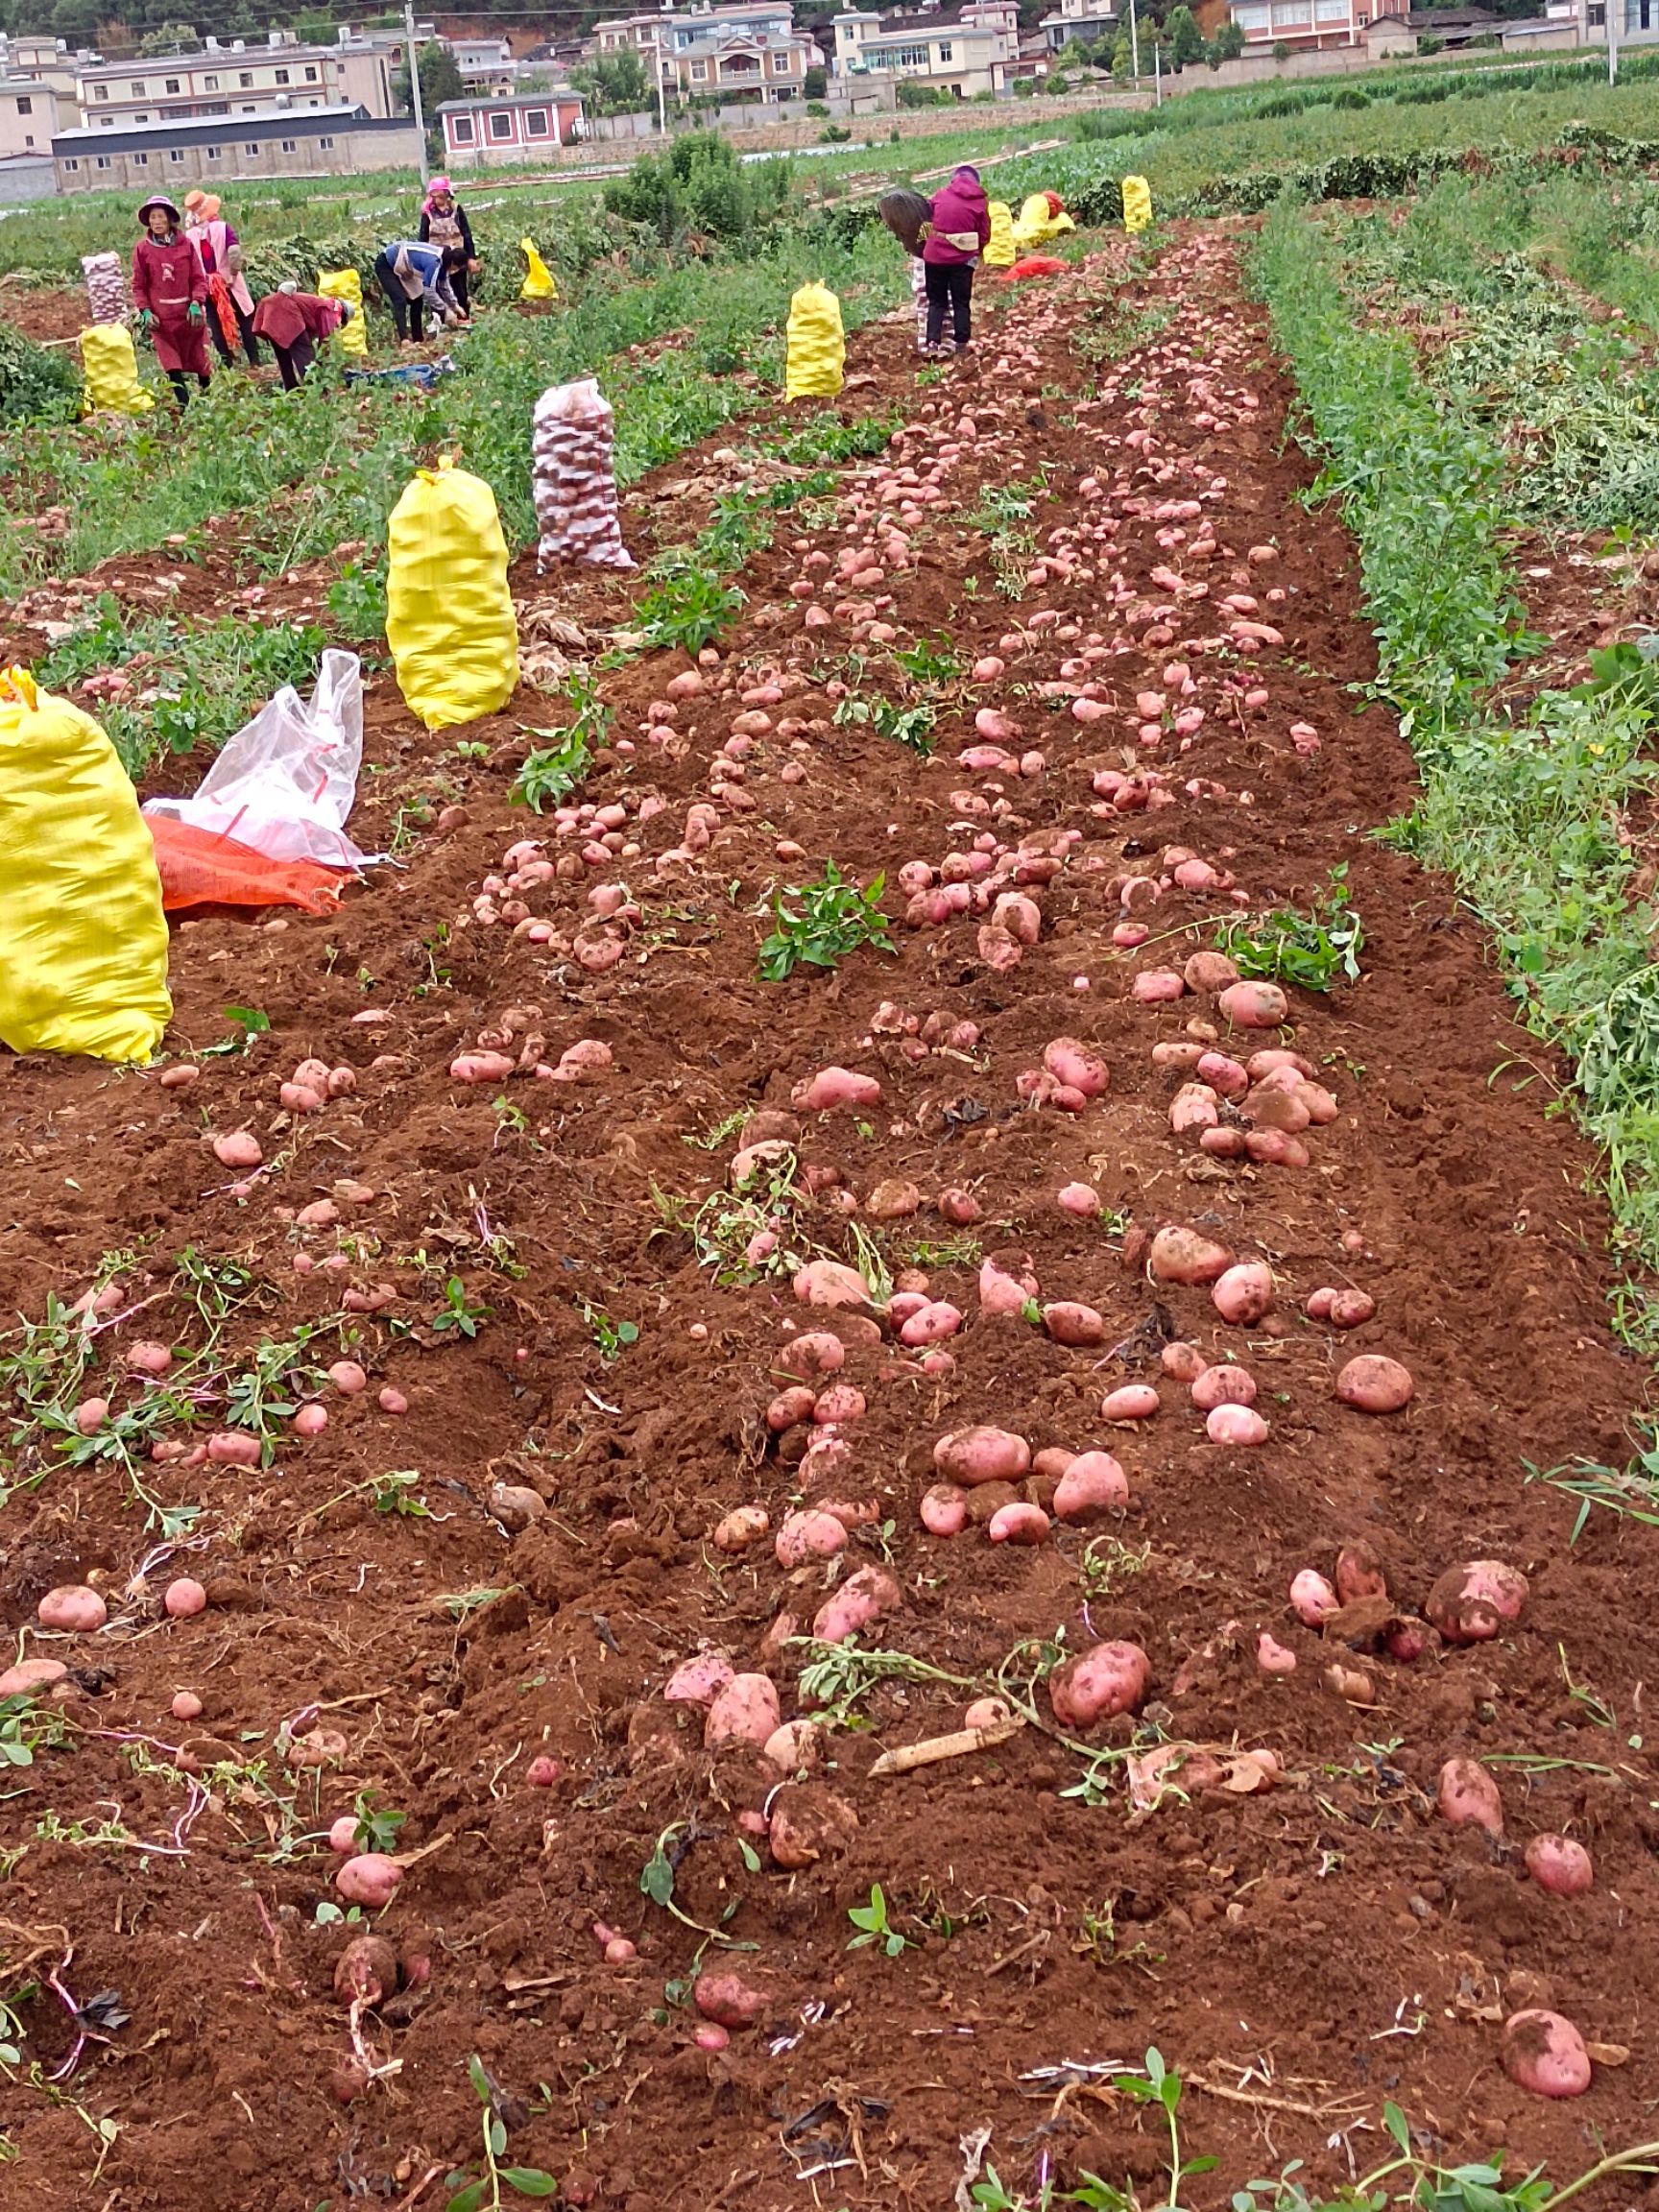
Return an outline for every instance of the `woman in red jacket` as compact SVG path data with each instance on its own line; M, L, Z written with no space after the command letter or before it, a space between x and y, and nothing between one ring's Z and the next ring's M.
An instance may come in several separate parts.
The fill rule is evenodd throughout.
M183 233L179 208L159 194L143 204L137 215L145 230L134 251L131 287L140 332L153 335L156 357L182 407L188 400L187 376L194 375L204 390L209 382L205 322L208 279L194 243Z
M926 349L930 352L940 349L947 307L950 308L955 349L966 349L971 340L971 303L974 271L991 234L988 202L976 169L963 164L932 202L929 231L923 249L927 317Z

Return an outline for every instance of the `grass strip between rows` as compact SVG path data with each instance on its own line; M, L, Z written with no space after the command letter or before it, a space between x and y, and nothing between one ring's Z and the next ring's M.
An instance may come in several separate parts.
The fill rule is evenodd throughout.
M1659 1304L1638 1275L1659 1269L1659 970L1652 958L1655 907L1638 892L1624 812L1653 787L1659 769L1643 752L1647 720L1635 698L1546 690L1512 716L1494 702L1493 685L1532 650L1501 538L1515 520L1503 504L1503 454L1493 440L1423 386L1408 345L1393 333L1356 326L1326 241L1304 210L1286 201L1272 211L1253 255L1252 277L1297 378L1308 439L1326 458L1313 495L1339 496L1358 544L1379 651L1378 695L1391 705L1417 757L1424 788L1416 808L1382 834L1451 878L1494 937L1505 976L1534 1034L1566 1051L1575 1067L1571 1107L1604 1155L1602 1176L1614 1217L1613 1250L1623 1271L1613 1302L1619 1332L1646 1356L1659 1356Z

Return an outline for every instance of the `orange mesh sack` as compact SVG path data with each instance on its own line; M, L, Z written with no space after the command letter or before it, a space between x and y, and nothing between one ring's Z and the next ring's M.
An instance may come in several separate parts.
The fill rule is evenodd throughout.
M348 876L307 859L276 860L218 831L158 812L144 817L153 838L165 910L176 911L212 904L258 907L291 905L320 916L337 909Z

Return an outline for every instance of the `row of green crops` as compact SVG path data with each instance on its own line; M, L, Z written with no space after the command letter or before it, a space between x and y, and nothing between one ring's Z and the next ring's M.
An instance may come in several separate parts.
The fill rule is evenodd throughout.
M1565 216L1588 261L1617 211L1640 224L1659 217L1659 196L1648 181L1558 179L1543 187L1522 176L1479 184L1449 179L1407 208L1332 219L1345 294L1357 314L1421 332L1421 373L1465 419L1487 429L1507 449L1507 494L1517 515L1526 521L1588 529L1659 531L1659 369L1646 355L1652 332L1636 330L1563 280L1551 252L1540 266L1525 252L1534 194ZM1623 270L1654 268L1628 243L1622 255Z
M1512 717L1493 700L1492 687L1529 646L1503 546L1512 523L1503 453L1489 434L1425 386L1403 337L1355 321L1330 243L1305 212L1286 204L1269 218L1254 261L1255 278L1296 375L1310 440L1328 458L1319 488L1341 498L1358 543L1380 659L1379 690L1394 707L1422 769L1422 801L1390 833L1432 866L1447 871L1494 936L1507 979L1534 1033L1562 1047L1575 1065L1574 1108L1604 1153L1620 1258L1647 1271L1659 1266L1659 973L1649 951L1659 914L1636 891L1636 862L1623 835L1624 810L1659 781L1642 685L1633 682L1585 695L1547 690ZM1619 1293L1621 1325L1647 1352L1659 1351L1659 1313L1633 1284Z
M258 565L278 570L354 540L381 547L387 516L413 468L448 446L494 487L510 540L529 542L531 408L544 388L584 374L597 374L617 411L617 469L624 485L756 403L756 388L781 384L781 328L794 288L818 276L839 292L850 328L900 300L903 264L884 233L840 245L786 231L757 255L683 264L642 283L609 268L597 270L572 304L541 317L489 316L455 345L456 372L441 377L428 397L397 384L341 387L336 371L317 374L296 393L278 397L238 375L218 376L180 423L166 407L143 418L102 418L73 433L55 423L13 425L7 436L12 512L22 517L58 505L70 515L68 538L45 545L27 526L0 525L0 592L13 595L49 573L79 573L112 555L148 549L178 534L198 545L232 520Z

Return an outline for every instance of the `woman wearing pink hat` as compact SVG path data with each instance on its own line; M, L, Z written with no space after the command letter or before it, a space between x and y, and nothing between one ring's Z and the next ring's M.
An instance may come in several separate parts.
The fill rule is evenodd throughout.
M444 256L444 266L465 320L470 320L469 279L480 267L467 216L455 197L450 180L445 175L433 179L424 201L419 228L419 239L439 248Z
M131 286L139 332L153 335L157 361L172 385L180 407L188 402L188 377L194 375L204 390L210 378L205 333L206 275L196 248L184 234L178 207L164 195L155 195L141 205L137 215L144 231L134 250Z
M221 198L197 188L189 192L184 199L185 234L195 244L209 281L208 333L225 367L234 366L235 336L239 334L250 367L258 367L261 358L253 326L254 301L242 268L242 253L236 231L221 214Z

